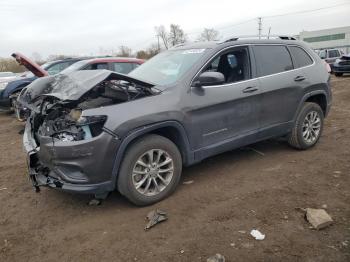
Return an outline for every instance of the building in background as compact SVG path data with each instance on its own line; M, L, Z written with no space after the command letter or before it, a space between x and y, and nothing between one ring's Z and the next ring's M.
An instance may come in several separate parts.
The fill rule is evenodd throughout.
M346 26L348 27L343 27L327 29L314 31L302 31L299 35L299 39L304 41L308 43L313 49L318 50L327 49L331 49L335 48L340 49L346 54L350 53L350 26Z

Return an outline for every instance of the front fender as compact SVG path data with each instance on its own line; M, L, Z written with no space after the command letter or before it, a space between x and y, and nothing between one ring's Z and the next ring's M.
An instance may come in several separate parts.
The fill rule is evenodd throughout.
M114 163L112 174L112 182L115 186L116 183L120 166L125 152L128 146L133 141L137 138L141 136L161 128L170 127L176 128L179 133L181 134L181 138L184 146L185 153L184 155L185 159L184 159L187 164L190 164L194 162L194 155L190 148L190 145L188 139L187 134L183 126L177 121L163 121L165 122L160 122L135 129L128 134L122 141L117 151Z

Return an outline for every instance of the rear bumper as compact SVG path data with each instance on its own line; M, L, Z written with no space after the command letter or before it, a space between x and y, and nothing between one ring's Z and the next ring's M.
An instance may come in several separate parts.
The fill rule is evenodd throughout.
M36 191L39 192L42 186L53 188L69 192L89 194L93 194L97 196L105 195L109 192L114 190L115 186L112 182L112 173L108 173L108 179L103 178L103 170L102 166L106 164L102 161L100 163L98 155L93 158L97 161L93 163L101 170L101 173L93 173L93 178L89 177L90 173L83 170L77 170L77 166L78 166L89 158L88 156L76 157L71 160L75 163L75 167L72 163L68 163L63 159L59 159L59 147L57 151L49 145L42 144L39 148L37 145L32 133L30 122L27 121L23 139L23 144L27 157L27 163L29 178ZM97 182L91 182L95 180L101 180ZM41 157L44 154L46 158Z
M350 73L350 65L340 65L334 64L332 70L335 73Z

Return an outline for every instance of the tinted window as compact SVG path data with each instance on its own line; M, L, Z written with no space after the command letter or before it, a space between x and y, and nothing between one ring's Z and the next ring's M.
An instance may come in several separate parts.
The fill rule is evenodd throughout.
M293 69L291 58L289 53L286 47L284 46L268 45L270 46L254 46L254 49L258 71L259 76L269 75L286 71Z
M204 71L219 72L223 74L225 78L225 84L230 83L246 80L250 78L250 71L249 54L247 48L236 48L224 53L217 57L212 60L205 69Z
M112 70L116 72L124 74L128 74L130 72L134 69L133 63L121 62L114 62L112 65Z
M331 58L340 56L339 51L337 50L329 50L328 53L328 57Z
M93 63L95 64L91 64L84 68L83 70L93 70L104 69L108 69L108 64L106 63Z
M295 68L298 68L303 67L309 65L313 63L313 61L311 58L302 48L294 46L290 46L289 49L294 59L295 63Z

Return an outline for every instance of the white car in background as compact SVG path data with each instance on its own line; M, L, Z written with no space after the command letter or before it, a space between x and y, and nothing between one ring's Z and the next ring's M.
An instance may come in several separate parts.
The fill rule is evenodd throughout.
M18 75L12 72L0 72L0 83L3 82L8 82L15 79L17 76L18 78Z

